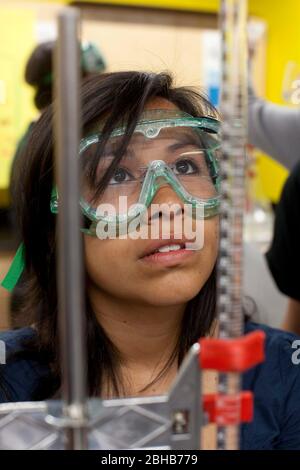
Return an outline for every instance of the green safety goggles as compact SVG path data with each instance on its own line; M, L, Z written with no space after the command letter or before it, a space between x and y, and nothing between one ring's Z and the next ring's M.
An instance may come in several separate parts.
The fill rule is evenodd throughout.
M130 227L130 222L150 207L159 191L164 187L171 188L181 201L193 208L203 208L199 213L206 219L213 217L219 213L220 203L220 184L219 163L220 143L219 138L220 122L213 117L193 117L181 111L173 110L150 110L144 112L135 129L125 150L119 154L126 131L125 126L115 129L103 146L101 131L81 139L79 153L81 174L80 183L80 197L79 204L85 220L85 226L81 228L83 233L96 236L98 222L119 227ZM20 245L9 271L1 285L12 291L24 268L23 245ZM59 210L59 191L54 187L51 194L50 209L53 214L57 214ZM101 183L106 177L106 184L101 188ZM118 154L118 165L113 165Z

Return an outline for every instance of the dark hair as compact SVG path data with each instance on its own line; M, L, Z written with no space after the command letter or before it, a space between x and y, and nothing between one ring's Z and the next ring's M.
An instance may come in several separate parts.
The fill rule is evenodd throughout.
M36 90L34 99L36 107L41 110L48 106L52 100L52 86L50 78L49 78L52 72L52 55L55 42L53 41L49 41L40 44L34 49L27 62L25 70L25 79L28 84L36 88Z
M37 45L31 54L27 62L25 70L25 80L27 83L35 88L35 93L34 100L36 107L41 111L51 104L52 100L53 70L53 52L55 47L56 41L48 41ZM84 78L90 74L101 73L105 70L106 64L102 55L97 46L93 43L88 43L81 46L81 65L80 63L82 77Z
M17 200L21 231L25 249L25 257L27 277L25 288L23 310L28 324L34 323L37 333L36 342L31 345L33 350L38 350L40 355L51 364L53 375L58 381L60 373L58 347L56 274L55 265L55 232L56 218L49 209L51 191L54 179L53 164L52 105L43 114L35 125L23 157L22 182L19 186ZM171 75L164 73L158 74L131 71L98 75L89 78L82 84L81 95L83 135L87 134L100 119L104 122L103 135L104 143L119 122L126 123L127 130L121 147L125 148L147 102L152 98L161 97L173 103L180 109L193 116L216 115L216 111L206 98L193 89L185 87L173 87ZM116 395L120 394L120 385L118 379L118 352L98 322L87 297L86 302L88 357L88 382L90 395L98 394L104 374L108 377ZM216 277L214 269L209 278L197 296L189 302L184 316L176 350L156 379L162 375L177 357L180 364L189 348L198 338L207 334L214 324L216 305ZM45 390L46 397L50 390Z

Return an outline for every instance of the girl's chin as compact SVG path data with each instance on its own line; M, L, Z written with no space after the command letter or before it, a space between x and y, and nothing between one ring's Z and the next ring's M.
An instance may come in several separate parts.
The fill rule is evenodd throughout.
M171 288L169 287L164 289L161 285L158 289L155 289L151 292L148 291L145 297L145 301L148 303L158 307L163 306L182 305L187 303L195 297L196 297L199 292L199 288L194 290L188 289L182 292L182 287L180 288L175 285Z

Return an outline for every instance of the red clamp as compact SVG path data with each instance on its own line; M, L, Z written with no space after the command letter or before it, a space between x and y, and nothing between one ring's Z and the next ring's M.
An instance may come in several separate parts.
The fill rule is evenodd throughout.
M215 423L220 426L235 425L244 422L251 422L253 418L253 394L249 391L245 391L235 395L228 395L208 394L203 396L203 410L208 416L208 423Z
M223 372L242 372L250 368L263 361L265 357L264 352L264 347L265 333L260 330L256 331L235 339L203 338L199 340L200 350L199 356L200 366L203 369L211 369Z

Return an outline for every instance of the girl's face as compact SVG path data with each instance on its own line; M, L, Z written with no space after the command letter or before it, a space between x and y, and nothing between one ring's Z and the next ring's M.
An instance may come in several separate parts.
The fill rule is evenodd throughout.
M116 300L151 306L160 306L183 305L197 295L209 277L216 262L218 247L218 216L204 221L204 244L202 250L190 250L182 249L166 252L156 252L163 245L182 245L187 240L171 238L174 231L174 220L171 216L170 239L133 239L129 237L103 240L84 234L84 242L87 274L90 280L97 289L104 294ZM184 211L184 204L174 191L171 186L165 185L159 189L151 204L178 204ZM150 147L142 154L146 160L163 159L164 152L164 139L159 144L154 143L156 149ZM157 98L147 104L146 109L177 109L173 104L163 99ZM160 218L164 217L163 213L158 213ZM149 225L151 222L151 217L149 212Z

